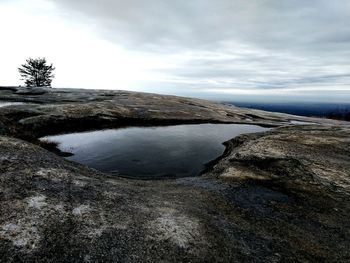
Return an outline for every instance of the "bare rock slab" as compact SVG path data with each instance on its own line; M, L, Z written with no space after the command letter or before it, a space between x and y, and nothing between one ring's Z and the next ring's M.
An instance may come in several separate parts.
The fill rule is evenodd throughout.
M104 91L76 91L48 89L21 90L15 87L0 90L0 99L34 103L0 108L0 201L0 262L7 262L346 262L350 260L350 220L350 128L346 123L236 108L200 100L152 94ZM279 127L268 132L240 136L227 142L225 154L216 161L204 175L197 177L159 181L140 181L111 177L75 163L66 160L42 148L35 139L40 135L70 130L109 127L117 127L122 124L163 124L195 122L221 122L244 123L248 117L253 123ZM317 125L290 125L290 119L317 123Z

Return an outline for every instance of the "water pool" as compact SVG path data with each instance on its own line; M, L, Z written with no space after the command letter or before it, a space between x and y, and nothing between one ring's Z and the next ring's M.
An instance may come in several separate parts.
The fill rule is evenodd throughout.
M70 152L74 155L66 158L68 159L91 167L111 175L126 177L130 178L147 179L178 178L183 177L196 176L205 168L205 164L218 157L222 154L225 148L222 143L241 134L261 132L269 129L254 125L232 124L197 124L193 125L182 125L155 127L133 127L67 134L55 136L44 137L43 139L59 143L59 150L66 152Z

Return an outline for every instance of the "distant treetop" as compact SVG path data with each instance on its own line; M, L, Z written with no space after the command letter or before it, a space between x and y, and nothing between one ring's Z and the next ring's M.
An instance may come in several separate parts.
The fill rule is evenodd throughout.
M52 80L54 77L53 73L52 73L55 69L51 63L51 65L47 65L47 63L46 58L38 58L36 59L31 58L27 59L25 64L24 64L19 68L18 69L20 74L22 78L25 82L26 86L31 87L51 87Z

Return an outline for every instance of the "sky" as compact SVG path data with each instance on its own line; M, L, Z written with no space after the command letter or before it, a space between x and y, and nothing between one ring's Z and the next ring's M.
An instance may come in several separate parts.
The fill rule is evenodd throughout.
M120 89L226 100L287 100L341 102L350 102L350 1L345 0L194 0L10 0L0 0L0 86L22 84L17 69L29 57L44 57L56 67L53 87L100 89Z

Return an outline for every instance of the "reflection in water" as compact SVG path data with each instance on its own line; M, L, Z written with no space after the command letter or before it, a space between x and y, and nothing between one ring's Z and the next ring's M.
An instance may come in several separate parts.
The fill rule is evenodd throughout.
M81 163L106 173L119 176L134 178L152 179L185 177L198 175L206 163L216 158L222 154L224 150L223 142L241 134L265 131L269 129L253 125L231 124L201 124L197 125L183 125L156 127L133 127L121 129L114 129L90 132L77 133L55 136L44 137L46 139L60 143L59 148L63 151L75 154L67 159Z
M0 101L0 107L4 107L14 105L21 105L25 103L21 102L6 102Z

